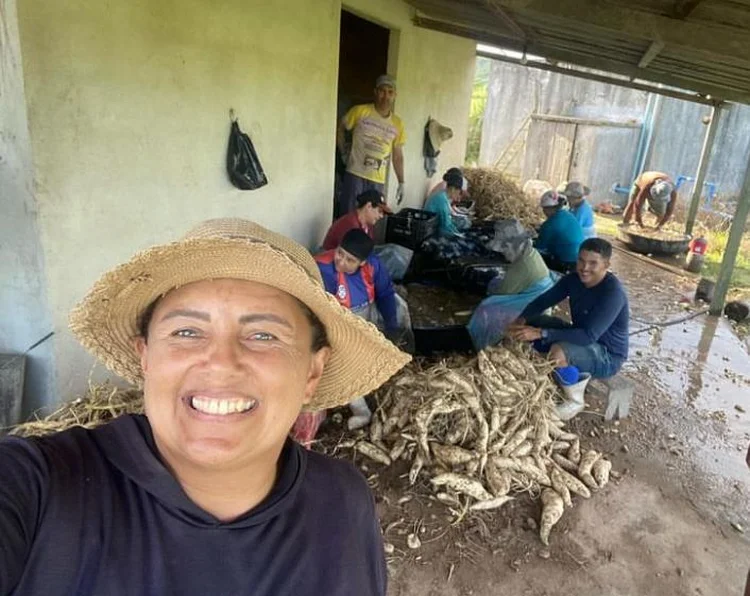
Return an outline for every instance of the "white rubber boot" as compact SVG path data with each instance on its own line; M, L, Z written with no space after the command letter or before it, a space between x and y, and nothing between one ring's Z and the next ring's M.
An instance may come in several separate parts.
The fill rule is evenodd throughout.
M586 387L592 376L588 373L582 373L578 382L572 385L561 386L566 399L555 407L561 420L566 421L571 419L584 410L585 406L584 397Z
M349 430L356 430L369 425L372 415L364 397L360 397L351 402L349 405L353 415L347 420L347 426Z

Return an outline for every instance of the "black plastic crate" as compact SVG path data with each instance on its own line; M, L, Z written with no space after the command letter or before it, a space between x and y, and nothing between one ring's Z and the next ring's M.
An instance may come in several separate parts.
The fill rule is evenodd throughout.
M417 249L423 241L434 235L438 227L438 221L437 214L424 210L408 208L403 208L396 214L388 215L385 243L395 243L411 249Z

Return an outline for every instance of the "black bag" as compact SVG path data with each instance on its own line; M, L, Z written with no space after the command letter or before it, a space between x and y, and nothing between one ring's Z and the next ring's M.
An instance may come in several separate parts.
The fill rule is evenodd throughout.
M235 187L244 190L253 190L266 185L268 181L256 152L249 136L240 130L237 120L232 120L227 155L227 170L230 180Z

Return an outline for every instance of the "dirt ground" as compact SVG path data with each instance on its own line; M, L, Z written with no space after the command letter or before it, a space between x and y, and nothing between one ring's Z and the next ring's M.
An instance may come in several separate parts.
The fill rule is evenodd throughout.
M750 543L745 532L750 532L750 474L744 460L750 434L750 346L727 321L701 315L676 325L649 329L649 324L682 318L700 309L690 301L697 279L660 268L619 251L613 258L613 269L627 285L631 303L633 331L645 330L631 337L631 357L622 372L636 383L636 395L629 418L619 422L604 422L601 387L593 386L587 393L587 410L570 423L574 431L587 438L587 447L605 452L614 463L615 480L588 500L578 499L553 531L549 548L542 547L536 528L540 505L524 495L494 514L472 514L458 527L451 527L445 507L427 497L427 488L413 496L375 490L389 548L390 596L462 595L485 596L500 594L544 596L571 593L577 596L628 595L741 595L750 560ZM419 549L407 548L406 535L416 533L423 543ZM373 486L389 484L368 469Z

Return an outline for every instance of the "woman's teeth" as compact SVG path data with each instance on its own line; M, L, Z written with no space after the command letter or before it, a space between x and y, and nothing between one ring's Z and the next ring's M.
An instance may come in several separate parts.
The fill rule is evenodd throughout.
M257 405L257 400L250 399L242 400L224 400L201 397L191 397L191 406L201 412L212 415L226 415L245 412L253 408Z

